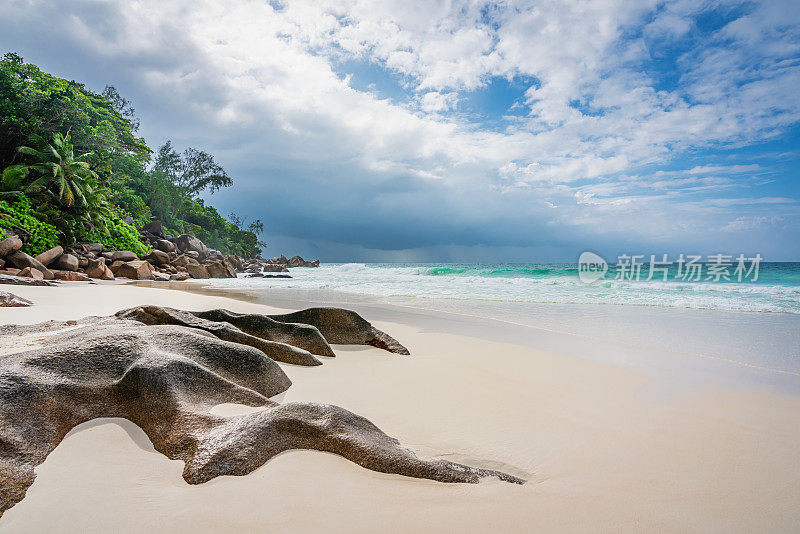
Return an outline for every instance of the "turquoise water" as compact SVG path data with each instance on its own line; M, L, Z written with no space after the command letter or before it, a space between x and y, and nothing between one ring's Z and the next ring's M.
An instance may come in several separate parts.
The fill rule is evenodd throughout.
M676 265L670 266L665 282L662 271L656 271L650 281L648 264L642 267L639 280L615 279L617 266L611 265L604 278L588 285L579 279L577 264L506 264L370 263L324 264L318 269L291 269L292 279L242 279L214 282L218 285L245 288L279 287L311 290L322 289L385 297L404 297L521 302L650 306L800 314L800 263L762 262L759 266L758 279L753 281L754 273L737 282L733 264L728 271L730 280L708 278L708 264L704 264L700 280L680 279Z
M557 278L578 276L578 264L369 264L377 268L411 267L421 269L421 274L432 276L469 276L511 278ZM759 266L758 279L753 281L755 272L746 277L742 275L742 282L766 285L774 284L794 286L800 286L800 262L762 262ZM678 267L674 264L668 268L667 281L681 283L686 281L678 276ZM620 267L613 263L603 279L609 282L615 279ZM735 264L729 268L729 280L720 277L719 283L736 283L738 278L734 275ZM645 264L641 270L640 282L646 282L650 272L649 265ZM708 276L708 265L706 262L700 278L703 282ZM653 276L657 281L663 280L663 272L655 270Z

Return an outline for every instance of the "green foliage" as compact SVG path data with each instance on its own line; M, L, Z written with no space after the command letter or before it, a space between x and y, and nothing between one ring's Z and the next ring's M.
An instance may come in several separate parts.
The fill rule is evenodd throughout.
M0 169L4 169L0 182L0 200L18 202L20 197L34 207L33 216L52 230L50 240L57 239L64 245L91 240L143 254L148 253L134 228L122 222L119 216L131 216L138 225L144 225L155 217L161 220L166 231L172 234L192 233L212 247L227 253L249 256L261 252L257 235L264 229L259 220L245 230L237 219L229 221L197 197L204 191L214 192L233 183L226 171L207 153L190 147L179 154L168 141L159 151L153 169L146 169L152 150L135 133L140 125L130 102L108 85L102 94L94 93L78 82L65 80L43 72L36 65L26 64L17 54L6 54L0 62ZM0 228L9 227L9 219L0 212Z
M15 165L4 170L0 185L1 195L6 196L10 193L24 193L36 208L38 217L55 225L62 237L64 244L71 245L88 234L97 232L107 234L106 221L113 217L112 205L108 199L111 190L98 184L98 177L86 159L90 153L75 157L69 134L65 137L56 132L51 143L40 142L40 148L19 147L18 152L27 155L31 166Z
M158 150L153 171L164 175L177 189L181 197L195 199L202 191L209 189L212 194L220 188L232 186L232 181L223 168L214 161L213 156L205 152L189 147L180 155L173 147L169 140Z
M18 194L10 198L0 201L0 228L5 236L10 230L23 236L26 242L22 250L34 256L59 245L58 232L53 225L40 220L30 202L24 195Z
M114 216L106 221L108 233L104 234L97 233L89 234L84 237L86 241L102 243L108 247L114 248L120 250L128 250L135 253L141 257L148 255L153 248L147 245L140 240L138 231L132 226L121 220L118 216Z
M213 206L206 206L202 199L192 198L187 192L186 185L173 175L177 167L187 167L181 156L167 145L159 150L160 159L167 153L172 160L171 164L156 164L150 172L138 173L126 173L124 182L115 187L118 204L137 220L135 215L141 211L131 197L141 197L148 207L150 214L161 221L166 231L176 235L187 233L195 235L209 246L223 252L244 256L252 256L261 252L257 234L263 231L263 224L258 220L247 230L243 230L239 221L230 221L221 216Z
M24 185L26 193L42 193L51 197L54 201L70 207L76 203L86 206L87 202L84 193L86 186L97 183L98 175L90 168L90 163L86 159L90 153L75 157L69 134L65 137L60 132L53 135L52 145L43 142L40 150L28 147L19 147L17 151L30 157L35 162L27 168L27 174L32 175L35 179Z
M17 54L6 54L0 64L0 169L18 162L15 148L29 144L34 135L44 139L51 139L55 133L70 133L79 152L92 152L91 162L96 172L106 179L110 176L111 161L120 153L132 154L143 164L147 162L151 151L142 139L136 137L131 128L131 120L115 109L114 104L102 95L91 92L78 82L65 80L43 72L36 65L26 64Z

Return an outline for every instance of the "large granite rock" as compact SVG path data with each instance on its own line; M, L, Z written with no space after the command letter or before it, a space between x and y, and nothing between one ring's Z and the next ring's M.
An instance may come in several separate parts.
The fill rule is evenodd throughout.
M142 231L149 233L158 238L164 239L164 235L162 223L160 220L154 220L147 224L142 227Z
M122 263L113 274L118 277L128 278L134 280L148 280L152 279L153 270L149 262L142 260L135 260Z
M115 276L108 266L105 266L105 270L103 274L100 277L101 280L114 280Z
M69 253L65 253L58 258L55 263L54 267L59 270L66 271L77 271L79 267L79 259L75 256Z
M106 271L107 267L105 263L105 258L98 258L96 259L89 259L87 267L85 269L85 274L91 278L102 278Z
M185 266L187 271L191 276L192 278L201 279L206 279L210 277L208 272L205 266L195 262L196 263L189 263Z
M64 251L63 247L59 246L56 246L36 256L35 259L43 265L47 267L62 255Z
M119 260L125 262L133 261L135 260L139 260L139 257L134 253L130 251L118 250L119 251L114 251L111 255L109 259L113 262Z
M0 241L0 258L3 258L20 250L23 244L21 240L16 236L9 236Z
M150 254L146 259L156 265L160 265L169 264L170 260L169 254L160 250L153 249Z
M208 332L221 339L255 347L274 360L297 365L310 366L322 365L320 361L307 350L286 343L276 342L262 336L248 334L227 322L207 320L189 312L158 306L142 306L118 312L117 317L137 320L146 324L153 325L157 324L186 326ZM322 354L331 356L332 352L328 346L328 354ZM327 345L320 336L320 340Z
M18 296L11 293L0 291L0 307L25 307L30 306L34 303L28 300Z
M327 308L312 308L288 314L270 315L271 318L283 323L299 323L316 326L329 344L345 344L368 345L383 349L394 353L406 355L410 354L408 349L384 332L377 329L355 312L343 309L325 307Z
M235 269L230 263L223 259L224 260L218 260L205 264L206 269L210 277L215 278L236 278L236 273Z
M199 318L216 322L227 323L239 329L244 333L264 339L282 343L290 344L316 355L334 358L335 354L324 337L316 327L304 324L277 321L269 316L258 314L241 314L222 309L215 309L203 312L191 312Z
M90 278L86 274L74 271L58 270L53 270L54 278L55 280L68 281L90 281Z
M6 274L0 273L0 284L18 285L39 286L52 286L56 284L43 280L41 280L32 278L20 277L15 274ZM17 270L17 275L21 270Z
M288 267L287 269L284 265L274 264L265 264L262 268L264 272L289 272Z
M225 255L225 259L237 270L242 269L243 265L241 259L235 255L229 254Z
M79 252L86 253L98 254L98 255L102 253L104 249L104 245L101 243L86 243L82 244L75 245L75 249Z
M179 250L184 253L191 251L198 253L200 260L204 259L208 252L206 245L201 240L190 234L183 234L177 238L176 237L175 243L178 249Z
M115 278L114 274L107 264L105 258L102 257L94 259L89 259L88 264L85 270L85 273L88 277L103 280L114 280Z
M156 249L167 253L176 252L177 249L174 243L165 239L160 239L156 241L155 246Z
M5 257L11 264L20 269L28 267L35 269L41 272L46 280L53 280L53 273L39 261L27 254L21 251L18 251Z
M184 254L181 254L171 261L171 265L177 267L181 267L186 268L190 264L198 265L200 263L195 259L190 257Z
M80 322L53 322L32 326L7 326L0 334L0 346L13 349L0 360L0 514L22 500L36 476L36 469L74 426L96 418L119 417L130 420L146 433L155 449L169 458L184 462L183 478L190 484L199 484L220 476L247 475L281 452L294 449L317 450L337 454L364 467L376 471L446 482L477 482L483 477L493 476L509 482L523 483L520 479L500 472L470 467L439 459L421 459L366 419L337 406L314 403L276 403L269 398L287 390L292 383L275 361L253 346L218 339L202 327L148 325L132 320L94 318ZM265 408L242 416L224 417L209 414L209 408L224 402ZM21 334L35 334L42 347L31 351L19 340Z
M41 280L45 279L43 273L37 269L29 267L24 267L26 268L21 269L17 276L22 277L26 277Z

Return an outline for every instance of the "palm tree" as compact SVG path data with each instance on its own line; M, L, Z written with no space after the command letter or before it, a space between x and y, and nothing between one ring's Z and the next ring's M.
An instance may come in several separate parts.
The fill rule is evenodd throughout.
M0 179L0 198L22 194L30 198L38 213L55 226L63 234L65 241L71 243L82 236L94 233L108 234L107 221L115 216L109 201L110 191L107 187L100 185L98 175L92 170L86 159L91 153L75 156L69 134L65 136L55 133L52 144L44 144L41 150L28 147L19 147L17 151L32 158L34 162L31 166L15 165L4 170Z
M53 138L53 144L48 144L41 150L28 147L19 147L17 151L32 157L37 162L28 167L28 171L40 176L24 188L26 193L44 192L54 196L62 205L71 206L77 201L79 206L86 206L85 190L89 184L98 180L98 176L90 167L89 163L84 159L92 153L88 153L75 157L69 134L65 136L57 132Z

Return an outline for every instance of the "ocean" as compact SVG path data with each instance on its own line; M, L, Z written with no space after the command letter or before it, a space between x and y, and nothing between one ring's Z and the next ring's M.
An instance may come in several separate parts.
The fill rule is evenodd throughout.
M637 280L617 280L618 265L609 265L604 277L590 284L580 281L578 264L542 264L364 263L324 264L317 268L290 268L291 279L249 278L204 280L205 288L236 291L251 300L286 310L306 306L339 306L352 309L373 320L419 324L426 331L461 334L466 320L477 337L525 345L541 350L629 366L669 378L670 390L695 384L754 384L800 395L800 263L761 262L756 280L753 272L739 282L731 266L728 280L707 279L708 265L704 264L699 281L682 280L675 266L651 278L646 264Z
M618 265L610 265L605 277L590 284L581 281L577 264L533 264L369 263L324 264L317 268L291 268L291 279L255 279L241 278L214 284L243 289L258 289L269 287L308 290L325 290L378 297L513 302L575 304L601 304L800 314L800 262L760 262L757 281L753 272L738 281L734 263L727 271L728 280L710 273L709 264L704 264L698 280L681 279L675 264L667 269L665 282L663 271L655 271L650 280L648 264L644 265L637 281L629 272L624 273L628 279L615 279L620 270Z

